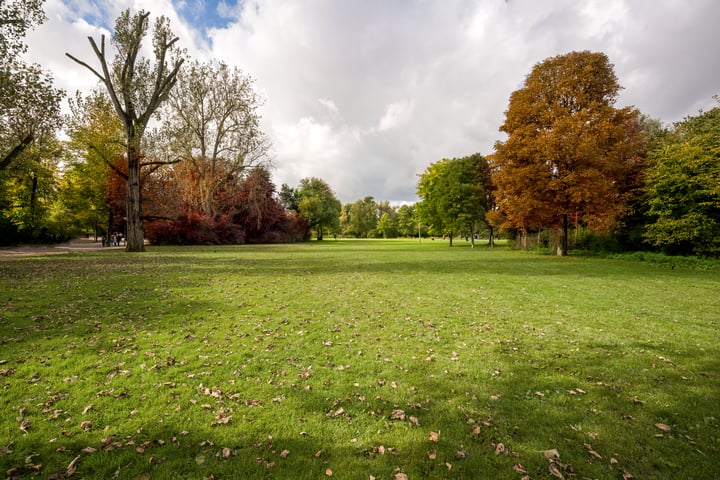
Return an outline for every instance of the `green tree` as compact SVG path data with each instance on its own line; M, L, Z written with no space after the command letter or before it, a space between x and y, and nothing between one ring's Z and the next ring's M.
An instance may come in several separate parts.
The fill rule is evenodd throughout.
M368 196L363 199L358 200L349 205L349 208L343 218L345 220L344 229L344 233L361 238L367 238L373 236L375 233L379 217L378 212L378 205L372 196Z
M429 166L420 177L417 192L422 200L417 206L420 218L437 233L449 234L451 247L454 234L460 232L470 237L474 246L475 235L481 223L485 221L486 208L485 179L488 173L487 161L478 153L467 157L452 159L444 159Z
M123 125L126 137L126 191L127 237L126 250L136 252L145 251L141 209L141 195L140 174L141 166L154 163L152 160L143 164L143 139L151 118L166 99L177 81L177 75L184 61L175 44L180 40L171 33L168 18L160 16L154 25L152 43L155 61L140 57L142 42L147 34L149 26L149 13L144 11L131 15L129 10L125 10L116 21L112 42L117 52L112 62L106 57L105 36L101 36L100 46L92 37L88 37L93 51L100 64L100 71L71 55L66 53L72 60L85 67L99 79L107 90L115 110Z
M65 226L53 223L51 216L56 197L58 167L62 153L61 144L56 138L46 135L40 141L36 140L22 151L7 169L0 171L0 238L0 244L8 244L18 241L25 241L29 242L40 241L46 242L64 239Z
M65 93L53 87L52 77L42 70L40 66L23 62L22 55L28 48L23 39L27 32L46 19L42 8L43 0L5 1L0 2L0 171L7 169L34 141L45 141L44 137L53 135L60 122L60 103Z
M398 231L400 236L407 237L411 237L418 236L420 229L418 216L414 205L401 205L398 209Z
M613 106L621 88L606 54L583 51L552 57L535 65L520 89L512 93L504 123L499 129L509 135L506 141L497 143L493 161L496 199L503 227L523 232L544 227L551 227L557 230L557 255L567 255L569 218L577 219L578 223L600 231L612 231L629 211L642 163L640 155L642 135L637 125L638 112L629 108L618 109Z
M285 210L297 213L299 212L299 204L300 198L297 189L292 188L287 183L282 183L280 191L278 195L281 204Z
M97 90L84 97L79 92L70 102L71 114L67 116L65 121L68 138L66 144L69 155L66 169L61 181L60 198L64 208L64 214L75 219L78 225L84 229L92 229L95 235L104 230L111 231L114 215L107 197L110 170L115 166L114 162L122 155L125 149L125 143L123 127L107 95Z
M376 230L384 238L397 238L399 234L398 217L397 213L394 209L390 211L386 211L382 213L379 220L378 219Z
M299 200L298 204L299 212L305 219L309 227L315 229L318 240L322 240L325 230L333 231L339 229L339 217L341 209L341 204L327 183L320 179L313 177L302 179L297 190Z
M650 222L646 229L645 236L651 244L672 253L687 253L713 255L720 255L720 107L677 123L672 131L651 155L646 180L646 198Z

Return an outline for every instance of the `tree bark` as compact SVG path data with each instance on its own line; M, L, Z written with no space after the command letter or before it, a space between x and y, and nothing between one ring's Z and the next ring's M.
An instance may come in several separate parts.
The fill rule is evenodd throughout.
M126 252L145 252L144 237L141 210L140 179L140 152L136 147L128 146L128 160L126 205L127 227Z
M561 225L559 229L559 235L556 252L557 256L566 256L568 249L568 217L567 213L563 213L561 221Z

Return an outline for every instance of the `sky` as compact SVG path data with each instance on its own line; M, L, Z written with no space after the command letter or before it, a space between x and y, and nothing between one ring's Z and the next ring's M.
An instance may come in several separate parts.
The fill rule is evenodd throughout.
M250 75L264 100L261 126L272 142L273 182L296 187L302 178L317 177L329 184L343 204L369 196L396 204L415 202L418 176L431 164L442 159L492 153L495 142L505 139L500 129L511 93L519 88L534 65L550 57L574 51L604 52L609 58L622 87L617 107L632 106L667 125L718 105L712 96L720 94L720 29L720 1L711 0L45 0L45 10L49 20L28 35L29 58L51 72L57 86L72 94L93 89L97 82L89 72L65 56L66 51L88 62L94 60L87 36L111 35L115 18L126 8L168 16L173 31L192 58L203 61L220 60Z

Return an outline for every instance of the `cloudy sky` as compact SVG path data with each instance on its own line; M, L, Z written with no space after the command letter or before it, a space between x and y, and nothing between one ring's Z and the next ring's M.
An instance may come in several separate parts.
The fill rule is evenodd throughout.
M28 36L29 57L53 72L57 85L70 93L93 88L95 78L64 55L67 51L82 59L94 60L86 36L110 35L115 18L125 7L169 16L172 28L193 58L221 60L251 75L265 98L262 126L273 142L274 182L297 186L301 178L315 176L327 181L344 204L368 196L397 203L416 201L417 176L433 161L476 153L489 154L502 135L499 131L511 92L518 89L534 64L556 55L579 50L601 51L608 54L623 88L618 106L634 105L644 113L668 124L716 105L713 95L720 94L720 29L720 1L711 0L46 0L45 9L49 20Z

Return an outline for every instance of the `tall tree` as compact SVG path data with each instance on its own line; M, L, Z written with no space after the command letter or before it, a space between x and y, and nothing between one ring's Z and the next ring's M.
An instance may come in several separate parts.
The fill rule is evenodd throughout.
M52 135L60 124L60 103L65 93L53 87L52 77L42 70L40 66L23 62L21 55L28 49L23 39L28 31L46 19L42 8L43 0L5 0L0 3L0 171L5 170L34 142L42 140L44 136Z
M627 185L626 178L636 178L643 164L637 155L642 136L636 125L638 113L630 108L614 108L620 86L606 54L583 51L553 57L536 64L525 79L524 86L511 94L505 121L499 129L509 135L506 141L497 143L493 161L496 200L505 226L522 232L544 227L556 228L557 233L556 251L558 255L567 255L569 217L596 230L612 230L628 211L632 188Z
M398 215L396 210L393 209L388 211L383 212L378 220L376 229L379 235L382 235L383 238L396 238L399 234L399 230Z
M650 243L671 253L720 255L720 106L709 111L677 123L671 133L665 137L660 146L651 155L646 178L646 197L650 222L644 234Z
M85 97L79 93L69 102L71 113L65 120L66 130L68 137L66 144L70 156L62 182L61 197L65 205L67 214L75 216L83 228L92 228L96 233L100 230L110 230L112 226L113 213L107 200L107 194L110 171L115 165L116 160L121 157L125 149L124 130L107 95L97 89Z
M422 200L417 206L420 217L438 233L449 234L451 247L454 233L463 232L471 238L473 247L476 233L480 224L484 222L487 206L485 193L486 177L488 173L487 162L479 153L467 157L452 159L444 159L429 166L420 177L417 191Z
M326 229L334 230L339 228L339 217L341 209L341 204L328 184L322 180L314 177L302 179L297 190L298 195L300 199L298 205L300 214L305 218L309 227L316 229L317 240L322 240Z
M100 46L93 37L88 37L91 47L100 65L100 71L68 53L68 57L89 70L101 81L107 90L116 112L123 124L126 136L127 186L126 211L127 215L127 237L126 250L136 252L145 251L141 210L140 167L154 162L143 162L143 138L151 117L168 97L177 80L177 76L184 61L176 44L179 39L171 32L168 19L162 15L156 20L153 31L152 45L155 58L153 62L140 56L143 41L149 30L149 12L141 11L131 16L129 8L121 14L116 21L112 42L118 52L112 62L106 57L105 36L101 35Z
M362 238L366 238L374 235L379 217L378 205L372 196L366 196L366 197L349 204L345 212L343 230L347 234Z
M420 231L419 220L417 216L415 205L401 205L398 209L398 227L400 236L411 237L420 235Z
M266 166L269 162L267 155L270 145L259 124L260 118L258 110L262 102L254 87L252 78L242 72L223 63L215 64L193 62L179 73L177 84L171 93L165 109L164 137L169 139L169 147L177 158L188 162L196 174L199 205L194 207L208 216L215 216L219 211L219 206L215 204L216 196L223 188L223 183L241 177L246 169L258 166Z
M298 194L297 189L290 187L287 183L282 183L280 191L278 195L280 202L284 209L289 210L287 211L298 213L299 211L299 204L300 198Z

